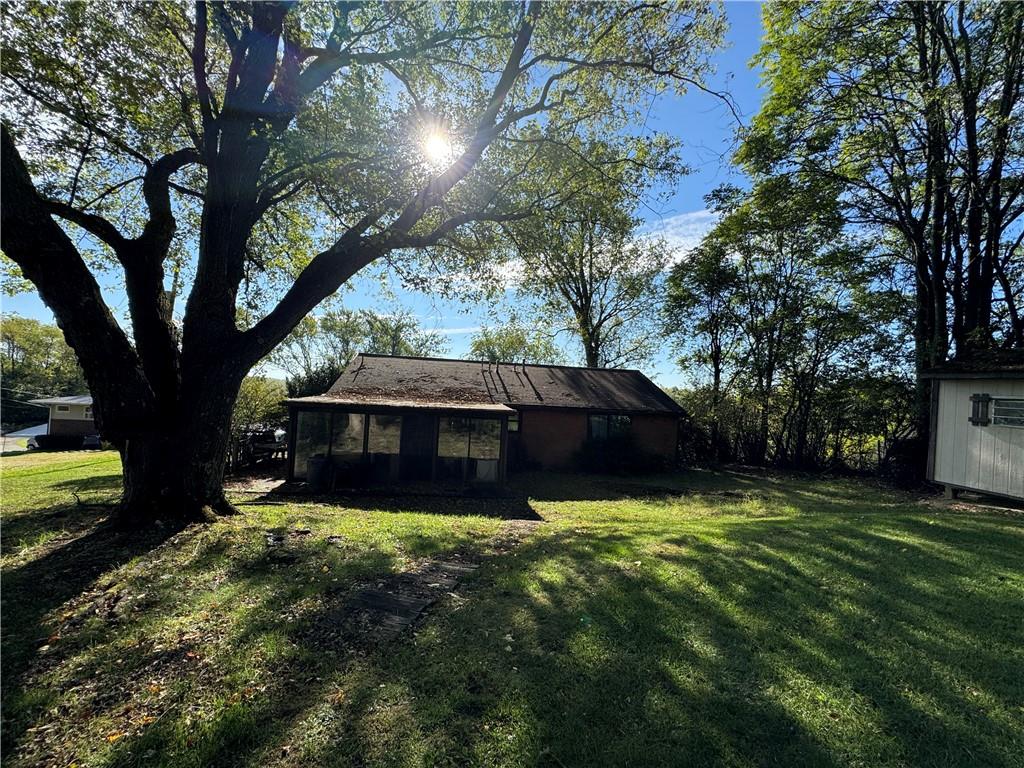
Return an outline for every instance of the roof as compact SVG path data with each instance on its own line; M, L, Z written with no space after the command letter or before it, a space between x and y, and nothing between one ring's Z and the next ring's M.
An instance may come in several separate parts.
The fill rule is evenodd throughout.
M56 405L93 405L93 398L89 395L77 395L73 396L66 396L34 399L27 402L43 406Z
M515 407L579 408L616 412L682 414L683 409L641 372L635 370L583 368L579 367L461 360L360 354L351 361L339 378L323 397L339 403L384 404L442 404L449 408L500 404Z
M1024 379L1024 350L993 350L987 352L976 354L968 358L959 358L948 361L923 372L924 378L968 378L1001 378Z
M328 394L321 396L312 396L288 399L286 403L360 407L391 409L416 409L438 411L482 412L496 414L514 413L513 409L501 404L492 403L458 402L446 402L438 400L402 400L376 396L363 397L352 395L333 396Z

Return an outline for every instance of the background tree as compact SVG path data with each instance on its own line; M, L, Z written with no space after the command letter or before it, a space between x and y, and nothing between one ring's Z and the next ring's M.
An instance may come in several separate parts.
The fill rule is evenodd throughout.
M545 151L640 125L651 91L698 85L724 29L720 10L704 5L626 4L200 3L6 5L3 31L2 248L50 307L86 373L102 433L121 450L124 478L123 523L230 511L221 487L232 408L245 373L279 344L306 315L363 267L380 259L406 270L425 260L451 271L491 257L494 235L499 224L522 219L579 193L581 162L543 163ZM88 263L116 264L128 298L132 340L112 317ZM189 282L179 333L167 269ZM69 234L87 234L88 262ZM235 321L242 306L256 321L243 330Z
M552 339L552 334L542 326L527 327L514 315L504 324L483 326L472 338L470 344L470 353L473 359L480 359L492 362L518 362L538 364L553 364L559 362L562 355Z
M504 225L522 269L516 281L519 297L532 304L556 332L566 334L580 350L583 363L589 367L621 367L640 364L649 359L658 344L658 308L661 280L672 253L661 239L638 235L639 221L633 212L641 205L653 202L651 191L661 182L663 196L686 169L679 162L676 145L668 141L649 143L624 162L621 158L630 154L616 141L602 139L588 147L578 146L575 153L587 159L581 172L586 182L579 192L556 207L528 220ZM569 162L561 153L556 162Z
M829 186L797 184L781 178L765 180L749 192L724 186L705 198L720 219L701 244L674 266L667 282L664 313L667 329L673 333L683 366L696 363L690 372L709 375L679 397L684 405L709 435L709 460L731 459L758 464L810 468L840 463L849 455L848 442L895 438L895 429L863 434L856 429L879 427L864 420L855 424L842 418L862 392L856 382L868 372L896 379L900 370L889 357L876 354L878 349L902 347L902 340L887 336L903 306L886 301L890 294L880 276L874 273L869 247L847 238Z
M232 418L232 432L237 435L257 430L266 430L281 426L287 420L287 410L284 403L287 394L284 381L263 375L251 375L244 378L235 402Z
M382 313L371 310L355 310L342 309L327 311L305 318L271 354L268 359L287 373L287 394L292 397L322 394L336 381L347 364L358 353L417 356L435 356L447 352L448 340L438 332L424 329L414 314L407 310Z
M31 399L67 395L80 395L88 392L84 377L72 350L66 344L58 327L9 313L0 316L0 381L2 385L2 408L4 430L12 430L37 424L47 419L46 409L25 402Z
M893 4L873 3L774 4L765 7L765 36L758 60L770 89L738 156L756 174L797 174L838 184L848 223L898 238L899 246L888 251L914 301L917 389L914 425L922 438L928 430L928 387L920 372L946 360L950 352L967 355L992 346L1024 348L1024 328L1019 307L1024 285L1019 267L1022 232L1024 112L1021 96L1024 83L1024 6L1018 3L991 4L978 2Z

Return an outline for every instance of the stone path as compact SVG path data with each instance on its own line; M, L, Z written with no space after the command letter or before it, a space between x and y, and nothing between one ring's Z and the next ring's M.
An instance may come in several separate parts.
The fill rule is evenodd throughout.
M445 559L424 561L412 570L392 575L371 585L357 587L333 609L328 611L311 629L313 639L321 645L334 646L342 643L367 648L392 641L423 618L436 602L446 597L457 598L456 590L463 580L475 574L479 567L476 555L456 553ZM535 529L539 521L512 520L504 523L501 530L489 543L490 549L499 556L517 546L523 538Z

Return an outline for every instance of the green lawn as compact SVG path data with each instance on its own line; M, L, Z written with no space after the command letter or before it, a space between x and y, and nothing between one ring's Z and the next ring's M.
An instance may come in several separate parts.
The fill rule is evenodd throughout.
M698 472L637 482L552 475L518 479L529 501L367 499L351 507L272 503L237 497L244 514L209 526L127 537L101 523L119 489L116 453L17 455L3 458L3 754L5 766L241 765L252 766L584 766L620 765L1024 766L1024 514L1002 511L944 509L860 482ZM454 550L483 564L412 633L378 649L325 645L313 631L355 583L370 583ZM504 521L479 512L530 513L543 518L514 548L505 545ZM268 549L265 530L312 530Z

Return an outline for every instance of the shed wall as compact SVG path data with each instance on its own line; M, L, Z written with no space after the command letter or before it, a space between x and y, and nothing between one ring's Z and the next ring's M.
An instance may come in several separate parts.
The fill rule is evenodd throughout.
M991 425L975 426L969 422L972 394L988 394L994 398L1024 398L1024 380L1000 379L948 379L935 381L939 388L935 429L934 480L939 483L1001 495L1024 498L1024 428Z

